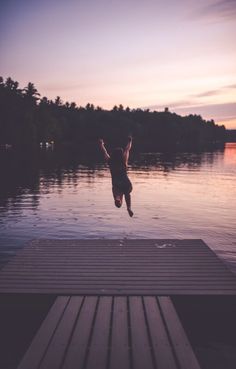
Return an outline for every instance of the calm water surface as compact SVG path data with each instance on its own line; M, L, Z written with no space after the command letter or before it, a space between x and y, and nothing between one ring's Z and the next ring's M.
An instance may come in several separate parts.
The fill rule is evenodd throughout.
M131 158L129 173L133 186L132 198L133 218L129 217L125 206L118 210L113 204L110 175L106 165L75 156L49 151L42 152L37 155L17 155L13 152L0 152L1 177L0 218L0 262L4 263L21 247L30 239L39 238L184 238L201 238L236 272L236 143L227 143L224 149L212 152L184 153L166 153L144 154Z

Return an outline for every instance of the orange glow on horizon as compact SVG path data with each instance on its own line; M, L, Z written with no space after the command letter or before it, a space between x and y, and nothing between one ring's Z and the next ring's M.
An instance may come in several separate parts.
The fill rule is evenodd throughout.
M215 122L219 125L224 125L226 129L235 129L236 131L236 118L234 118L232 119L219 121Z

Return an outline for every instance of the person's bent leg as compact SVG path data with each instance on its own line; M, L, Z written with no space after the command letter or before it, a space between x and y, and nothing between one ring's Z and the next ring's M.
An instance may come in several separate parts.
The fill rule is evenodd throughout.
M124 194L120 193L120 191L113 187L112 189L114 201L115 202L115 206L119 208L122 206L123 195Z
M133 213L131 209L131 197L130 193L126 193L125 195L125 199L127 207L127 211L128 211L130 217L134 216L133 215Z

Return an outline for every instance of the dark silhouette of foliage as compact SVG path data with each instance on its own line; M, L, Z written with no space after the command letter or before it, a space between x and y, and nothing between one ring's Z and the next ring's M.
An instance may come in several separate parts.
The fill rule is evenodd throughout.
M33 83L29 82L28 84L23 90L25 97L30 99L33 101L31 102L36 101L38 100L40 95L35 87ZM16 82L17 84L19 83L17 82Z
M123 145L128 136L132 135L135 140L135 149L139 151L157 151L182 148L191 149L224 142L227 136L225 127L217 125L213 120L206 121L199 115L189 115L183 117L171 112L166 108L161 112L138 109L131 109L120 104L114 106L112 110L105 110L90 103L83 107L77 106L75 102L63 102L58 95L53 102L45 96L41 98L39 93L33 83L29 82L25 88L20 89L18 81L13 81L9 76L5 81L0 76L0 144L10 144L16 146L37 146L40 142L53 141L58 145L69 145L81 148L85 146L93 148L99 136L111 145Z

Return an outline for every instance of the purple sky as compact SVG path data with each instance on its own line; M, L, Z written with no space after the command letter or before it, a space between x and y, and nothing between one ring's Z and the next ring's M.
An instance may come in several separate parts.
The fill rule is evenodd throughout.
M152 0L32 0L0 0L0 74L4 77L10 76L19 82L22 88L29 81L34 83L41 94L53 99L58 95L65 101L74 101L79 105L84 105L88 102L108 108L120 103L131 108L142 107L159 110L166 106L172 111L182 114L195 113L200 114L205 118L224 123L229 128L236 128L236 0L219 1L215 0L168 0L162 1Z

